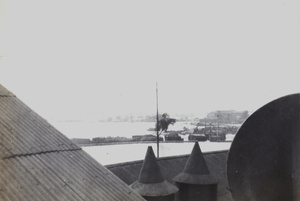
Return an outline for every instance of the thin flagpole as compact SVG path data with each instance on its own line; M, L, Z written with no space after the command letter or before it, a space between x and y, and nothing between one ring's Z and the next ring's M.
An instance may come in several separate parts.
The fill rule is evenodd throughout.
M157 110L156 119L157 122L156 123L157 127L156 125L157 135L157 158L159 158L159 137L158 122L159 124L158 115L158 85L156 81L156 106Z

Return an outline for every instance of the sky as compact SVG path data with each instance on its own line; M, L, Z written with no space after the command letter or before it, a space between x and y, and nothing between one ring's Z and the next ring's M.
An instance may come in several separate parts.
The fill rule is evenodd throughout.
M54 0L50 1L32 0L18 0L10 1L0 0L0 83L42 116L47 119L104 118L110 116L125 115L156 114L156 82L158 86L159 112L166 112L171 116L182 113L193 113L203 118L209 111L222 110L245 110L254 111L276 98L300 91L299 67L300 63L300 1L276 0L264 0L240 1L236 0L192 1L150 1Z

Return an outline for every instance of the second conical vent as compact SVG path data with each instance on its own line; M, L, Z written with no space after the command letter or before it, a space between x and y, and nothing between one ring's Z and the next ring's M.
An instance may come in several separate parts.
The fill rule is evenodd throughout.
M174 178L174 181L182 183L193 184L212 184L217 183L217 180L212 176L211 176L205 161L201 150L197 141L195 144L186 164L184 169L183 172L178 175Z

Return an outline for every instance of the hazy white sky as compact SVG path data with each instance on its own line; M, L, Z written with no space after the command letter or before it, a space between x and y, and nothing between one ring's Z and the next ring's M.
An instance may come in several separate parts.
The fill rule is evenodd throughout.
M300 63L300 1L257 0L247 1L230 0L200 1L154 1L54 0L50 1L32 0L1 1L1 16L1 45L0 82L45 118L71 118L88 112L92 115L102 116L144 113L155 113L155 86L157 81L159 86L159 110L170 114L194 112L202 115L213 110L225 109L246 110L253 111L276 98L300 91L299 67Z

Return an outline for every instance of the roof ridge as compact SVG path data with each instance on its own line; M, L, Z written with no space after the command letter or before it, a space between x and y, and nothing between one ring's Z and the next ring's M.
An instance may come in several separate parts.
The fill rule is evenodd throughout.
M16 95L11 94L7 94L3 95L5 94L0 94L0 97L16 97Z
M1 84L0 85L0 97L15 97L15 94L11 92L11 91L7 89Z
M71 151L75 151L82 150L82 148L75 148L73 149L57 150L51 150L38 152L32 153L18 154L12 155L5 157L1 158L4 160L4 159L8 159L18 157L29 156L42 154L51 153L60 152Z

